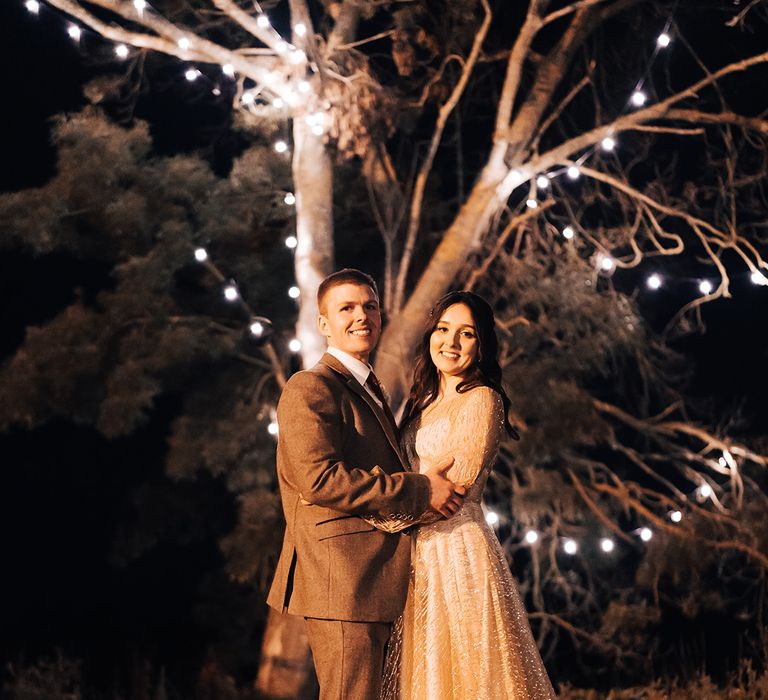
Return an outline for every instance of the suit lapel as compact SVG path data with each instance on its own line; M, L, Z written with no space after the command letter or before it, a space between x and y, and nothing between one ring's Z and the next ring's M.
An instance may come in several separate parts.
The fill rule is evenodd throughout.
M341 376L352 392L356 394L370 407L403 467L404 471L411 471L401 452L396 432L385 414L368 392L354 377L351 373L339 360L329 353L325 353L320 361Z

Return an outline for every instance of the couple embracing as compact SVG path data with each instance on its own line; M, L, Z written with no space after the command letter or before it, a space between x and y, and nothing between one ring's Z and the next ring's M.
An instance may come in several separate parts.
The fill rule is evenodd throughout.
M507 418L509 401L502 386L492 308L483 300L470 292L452 292L441 298L432 310L417 355L413 384L399 431L382 390L368 362L381 332L381 314L375 281L359 270L345 269L326 278L318 289L319 329L328 341L328 350L315 367L295 374L286 384L278 406L279 433L277 467L286 524L285 540L267 603L279 610L304 617L323 700L548 700L555 697L531 633L527 617L498 540L482 514L481 497L503 433L516 435Z

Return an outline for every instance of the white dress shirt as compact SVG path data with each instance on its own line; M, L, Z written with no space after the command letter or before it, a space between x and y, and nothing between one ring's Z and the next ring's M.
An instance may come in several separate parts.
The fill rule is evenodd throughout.
M326 351L337 359L351 372L353 376L361 385L373 399L380 408L383 404L366 383L369 375L373 371L370 366L349 354L335 347L329 346Z

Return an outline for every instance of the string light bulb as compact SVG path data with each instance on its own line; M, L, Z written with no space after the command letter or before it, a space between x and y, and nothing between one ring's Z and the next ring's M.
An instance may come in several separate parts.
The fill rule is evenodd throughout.
M188 69L185 73L185 77L188 82L193 82L200 76L200 72L196 69Z
M633 105L640 107L644 105L647 100L645 93L640 90L635 90L632 94L630 99Z
M231 78L234 78L235 74L235 70L233 65L228 63L222 66L222 72L226 75Z
M31 13L36 15L39 14L40 9L40 5L38 0L26 0L25 5L26 9Z
M539 175L536 180L537 187L541 189L546 189L549 185L549 178L543 175Z
M580 169L574 165L570 165L567 170L567 175L569 179L574 180L578 179L580 176Z
M574 237L575 233L574 229L570 226L566 226L562 231L562 233L563 237L570 240Z
M253 92L249 91L245 91L241 98L242 103L247 105L251 105L255 103L255 96Z
M658 290L662 285L662 279L660 275L656 273L652 273L647 279L646 283L649 288L653 290Z
M80 27L74 24L70 24L67 29L67 33L69 37L76 41L79 41L82 35L82 31Z
M538 541L539 537L538 533L533 530L528 530L524 537L525 541L529 544L534 544Z
M205 248L199 247L195 249L194 254L195 259L199 262L205 262L208 258L208 254Z
M127 58L129 54L129 50L127 45L123 44L120 44L115 47L115 53L118 58L123 59Z
M573 555L578 551L578 545L576 541L569 538L564 541L563 545L563 549L566 554Z
M257 26L264 29L270 27L270 22L268 18L265 14L260 14L256 20Z
M295 338L290 341L288 346L290 351L294 353L300 352L302 345L300 340Z
M291 206L295 204L296 200L296 198L294 194L290 192L286 193L283 200L286 205Z
M249 325L249 329L253 336L259 337L263 335L264 331L264 326L260 321L255 321Z
M296 286L291 286L288 291L289 298L296 299L300 296L300 289Z
M276 42L274 49L275 48L276 53L280 54L284 54L288 49L288 45L284 40L280 40Z
M657 38L657 45L662 48L668 47L671 42L671 38L669 34L663 31Z
M640 528L639 534L642 541L647 542L651 540L653 536L653 533L651 529L647 527Z
M290 52L290 60L293 64L297 65L306 61L307 57L303 50L298 49Z
M709 499L713 494L713 489L709 484L705 483L699 486L697 490L697 494L699 499L704 500Z
M681 522L682 518L682 514L680 510L676 510L669 513L669 517L672 522L677 523Z
M610 255L606 254L602 254L600 257L599 264L601 269L606 272L610 272L614 270L616 264L614 260Z
M302 80L298 83L297 88L299 92L304 94L308 93L310 89L310 85L308 81L304 80Z
M499 517L497 513L491 510L487 510L485 517L486 523L493 526L497 525L499 521Z
M294 33L298 36L302 37L306 35L307 31L307 30L306 26L302 23L297 23L294 27Z
M179 47L180 48L184 51L188 50L191 46L191 41L186 37L181 37L178 41L177 43Z
M279 140L274 144L274 148L277 153L284 153L287 151L288 147L287 143L283 140Z
M283 109L285 104L282 98L278 97L272 101L272 106L276 109Z
M707 295L711 293L713 289L712 283L708 280L702 280L699 285L699 290L702 294Z
M529 198L526 202L526 206L531 209L535 209L538 208L538 203L535 199L531 198Z
M616 143L614 138L610 137L611 136L607 136L601 140L601 148L606 151L612 151L614 148Z
M603 552L608 553L612 552L615 548L615 544L613 540L609 538L602 538L600 542L600 546Z
M751 273L750 278L752 283L757 285L764 286L768 286L768 278L759 271L756 270Z
M233 283L229 283L224 289L224 296L227 301L232 302L236 301L238 299L239 295L237 288Z
M147 7L147 3L146 0L133 0L134 7L140 16Z
M294 249L298 246L298 241L296 236L290 235L292 236L288 236L285 240L285 245L290 249Z
M221 94L221 89L217 86L212 89L212 94L216 96L220 96Z
M277 436L279 431L279 427L277 422L273 421L268 424L267 429L268 433L273 436Z

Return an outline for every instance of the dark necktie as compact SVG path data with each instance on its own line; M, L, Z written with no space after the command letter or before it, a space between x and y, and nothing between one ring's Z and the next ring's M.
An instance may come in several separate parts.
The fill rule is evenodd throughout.
M369 374L365 384L372 392L381 403L383 412L389 421L394 431L397 432L397 428L395 419L389 407L381 386L381 385L372 370Z

